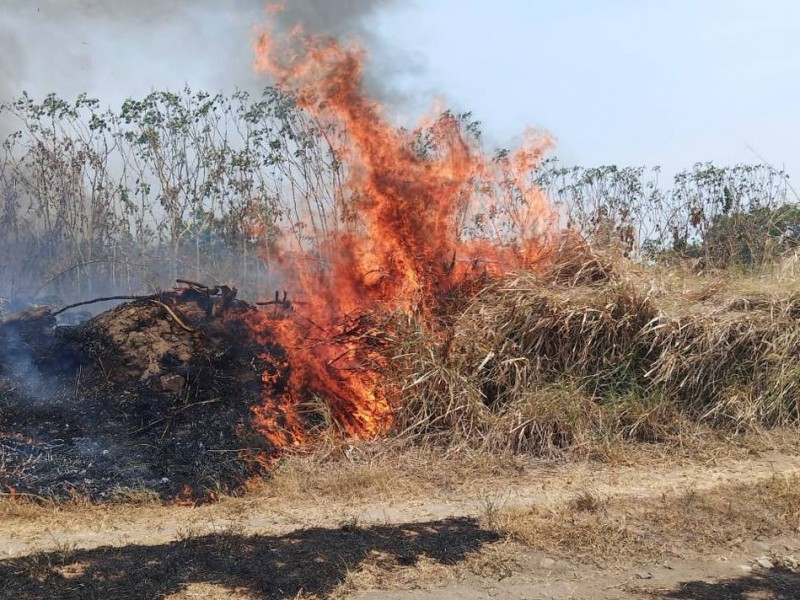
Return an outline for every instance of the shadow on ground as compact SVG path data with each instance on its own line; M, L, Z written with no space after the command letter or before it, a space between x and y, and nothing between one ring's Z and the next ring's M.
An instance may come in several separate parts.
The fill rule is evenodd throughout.
M681 600L751 600L755 599L772 600L795 600L800 599L800 574L781 568L765 571L765 572L737 578L720 580L716 582L694 581L682 583L676 590L658 594L658 598Z
M144 546L106 547L89 550L62 550L0 561L0 598L137 598L161 598L194 583L210 583L242 591L253 597L267 599L292 598L301 593L327 596L351 571L356 570L365 559L379 555L394 564L413 565L423 557L444 564L455 564L484 545L498 539L498 535L480 529L474 520L462 518L397 526L347 527L340 529L305 529L281 536L245 535L226 533L195 537L160 545Z

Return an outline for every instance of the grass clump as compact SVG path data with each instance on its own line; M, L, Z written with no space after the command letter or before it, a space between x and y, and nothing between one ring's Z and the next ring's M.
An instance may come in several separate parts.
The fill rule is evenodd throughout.
M800 352L800 292L770 277L725 273L708 275L685 274L680 287L657 271L618 263L613 270L609 263L586 250L559 258L543 273L521 273L488 284L442 333L420 329L406 334L392 364L403 391L396 421L397 433L448 444L464 443L492 450L551 455L570 448L592 452L626 442L681 443L712 430L727 435L765 427L794 426L800 422L800 368L794 359Z

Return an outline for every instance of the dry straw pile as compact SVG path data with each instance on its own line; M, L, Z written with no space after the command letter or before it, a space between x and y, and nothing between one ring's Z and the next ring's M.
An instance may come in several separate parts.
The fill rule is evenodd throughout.
M446 443L467 443L490 449L545 454L567 448L596 448L598 441L632 440L650 442L679 440L684 432L711 427L724 432L800 424L800 287L780 270L766 275L707 274L643 268L598 256L584 248L564 249L542 274L522 273L492 283L480 292L443 335L418 330L407 337L393 362L403 390L397 422L398 433Z

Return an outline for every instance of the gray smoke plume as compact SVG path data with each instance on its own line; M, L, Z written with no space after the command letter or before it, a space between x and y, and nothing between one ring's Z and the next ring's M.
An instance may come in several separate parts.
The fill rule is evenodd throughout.
M2 101L27 89L36 98L52 91L67 98L85 92L110 102L166 86L177 88L188 82L195 87L209 87L214 91L240 85L247 87L255 81L250 66L251 27L263 16L260 0L140 0L133 2L122 0L37 0L4 0L0 18L1 49L0 68L4 81L0 94Z
M286 2L282 9L276 12L274 18L277 24L287 30L301 23L308 33L328 35L338 37L356 35L366 42L374 40L366 22L369 17L373 16L380 10L395 3L395 0L340 0L333 2L329 0L302 0Z
M285 32L301 23L308 34L330 35L349 40L358 40L368 50L367 82L371 92L390 104L398 104L403 97L392 92L387 80L403 61L388 60L388 51L375 33L374 18L398 4L395 0L284 0L283 11L266 10L270 0L0 0L0 104L27 92L37 102L50 92L69 101L84 93L99 100L101 105L117 109L127 97L141 98L152 91L179 91L186 85L195 90L229 93L238 88L257 93L271 82L253 70L253 46L261 25L268 23L276 32ZM14 273L0 263L0 297L34 296L41 283L38 278L23 280L24 269ZM0 112L0 142L21 123L6 112ZM3 198L12 192L0 188L0 210ZM90 275L98 293L103 283ZM66 303L74 298L60 297ZM19 253L34 261L28 253Z
M302 23L307 33L359 39L368 49L373 63L383 61L386 55L369 25L369 19L394 4L396 0L285 0L284 9L267 15L266 0L39 0L4 0L0 14L0 103L27 90L36 98L52 92L68 98L84 92L110 103L158 89L181 88L184 84L214 92L236 88L255 89L264 85L263 79L252 72L252 44L256 27L269 19L280 31ZM379 69L386 74L385 63Z
M410 105L409 98L395 84L420 69L420 65L383 43L376 34L373 18L399 4L396 0L284 0L282 11L267 11L274 0L36 0L0 0L0 104L19 97L25 91L38 101L51 92L69 101L84 93L99 100L103 106L118 106L128 97L143 97L154 90L178 91L187 85L194 90L229 93L238 88L257 93L270 83L263 74L254 74L252 46L260 25L269 22L274 31L285 32L301 23L306 33L326 35L360 43L368 52L364 81L369 94L393 108ZM0 112L0 142L19 126L7 112Z
M16 37L11 26L7 23L0 22L0 101L16 96L19 92L17 86L24 68L24 56L20 42Z
M331 36L344 41L358 43L368 51L368 60L365 73L365 84L369 93L387 103L396 106L404 103L407 99L391 82L401 76L419 70L420 65L412 61L405 55L399 55L384 45L371 26L371 19L380 13L400 4L395 0L287 0L281 9L275 12L270 18L273 29L284 34L300 24L306 34Z

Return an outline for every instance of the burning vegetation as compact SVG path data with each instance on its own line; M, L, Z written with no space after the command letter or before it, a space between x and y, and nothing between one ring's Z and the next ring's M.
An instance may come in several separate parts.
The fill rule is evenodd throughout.
M58 324L53 308L6 312L0 333L0 485L8 493L108 499L138 487L184 501L238 491L288 450L326 438L371 440L394 436L508 452L545 454L588 446L599 439L655 443L669 441L693 427L717 427L729 431L764 425L795 425L800 419L800 388L793 360L800 348L797 290L741 290L687 273L697 286L661 285L641 267L592 249L577 231L558 231L558 215L548 202L538 172L552 140L532 132L521 149L486 158L464 120L448 111L411 132L388 123L379 104L363 92L363 52L331 37L266 28L256 44L256 67L275 81L270 103L242 108L242 122L250 128L240 144L318 157L331 169L313 170L303 160L293 163L273 187L253 184L249 155L231 150L230 160L197 168L206 172L236 171L199 189L160 183L173 274L182 263L201 274L200 233L187 225L180 194L211 194L229 185L247 199L221 218L212 204L195 208L193 218L228 228L236 212L246 268L255 250L268 283L284 288L248 304L231 284L207 286L183 279L175 290L136 297L77 325ZM117 124L93 119L93 130L135 145L138 164L164 165L173 133L186 125L173 98L161 98L174 111L159 122L161 103L129 103ZM620 255L633 253L631 225L624 221L604 232L622 242ZM284 121L278 137L253 125L264 117L269 106ZM149 233L134 201L125 210L144 240ZM290 210L278 210L270 201L281 192L295 198ZM195 263L181 259L188 233L195 236ZM244 277L253 294L265 294L265 279ZM158 123L136 135L119 128L132 123ZM597 213L595 243L611 216ZM75 272L104 261L88 253ZM207 120L216 105L210 100L198 112ZM136 180L143 207L150 188ZM300 136L292 127L291 115L302 115ZM204 136L224 128L210 122ZM46 108L55 113L68 109L55 103Z
M546 137L531 140L531 144L503 162L504 171L485 159L468 141L457 118L447 112L427 128L426 150L416 147L420 134L400 131L383 120L381 107L363 92L361 50L345 47L332 37L307 35L298 28L286 35L264 30L256 47L256 68L268 72L282 91L292 96L324 131L341 132L329 149L347 167L343 192L325 217L332 221L321 238L312 240L312 252L285 247L278 258L288 285L305 300L295 316L274 327L269 322L253 324L256 329L273 330L289 354L293 368L289 396L277 407L269 400L270 409L286 412L287 422L297 424L296 406L308 392L330 399L332 416L348 436L371 438L389 431L393 423L392 390L378 382L388 359L387 346L391 346L392 329L376 326L390 314L410 316L426 327L436 329L439 319L447 317L448 299L492 275L535 265L543 256L553 217L540 190L524 179L535 169L549 143ZM517 193L516 209L503 215L493 206L494 228L515 235L507 244L488 243L485 238L465 236L463 223L487 202L501 185ZM291 438L302 439L302 432L294 430Z
M499 163L488 162L467 137L459 120L448 112L420 132L401 132L384 121L380 107L362 92L360 50L342 47L334 38L309 36L296 31L287 37L265 32L257 45L257 68L269 71L281 92L294 101L329 139L332 158L343 165L339 193L330 206L301 208L297 218L324 222L309 235L288 237L262 247L262 257L289 291L251 306L235 299L235 290L227 286L206 287L178 279L189 287L138 298L75 327L56 327L54 317L62 311L12 314L2 328L3 335L19 344L27 364L49 382L29 391L24 374L10 362L3 367L7 385L2 428L15 433L4 438L3 485L18 492L61 496L74 493L106 498L120 488L143 486L167 496L207 495L236 488L287 448L311 441L324 423L344 437L370 439L390 434L401 398L398 385L386 382L397 341L412 321L435 335L453 318L453 310L488 280L515 268L528 268L542 260L551 216L541 192L525 180L549 143L545 137ZM500 187L519 197L514 212L493 205L492 227L507 243L492 243L487 236L465 235L464 224L487 200L495 204Z
M263 362L259 357L264 353L276 358L283 354L280 346L252 338L246 317L254 308L229 296L214 297L205 289L186 287L128 302L74 327L55 327L55 319L46 312L8 316L0 328L0 341L14 353L5 353L0 374L3 401L0 427L7 432L0 441L0 474L5 489L47 497L87 496L98 499L111 499L127 490L146 489L165 497L205 497L237 488L258 469L262 455L272 455L276 449L251 425L250 408L261 403L263 373L272 372L277 361ZM273 371L276 382L283 374Z

